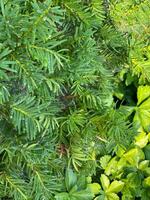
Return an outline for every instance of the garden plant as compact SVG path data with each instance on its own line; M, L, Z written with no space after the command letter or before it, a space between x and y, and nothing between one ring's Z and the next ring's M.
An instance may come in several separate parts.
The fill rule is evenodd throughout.
M0 0L0 200L141 200L150 200L150 0Z

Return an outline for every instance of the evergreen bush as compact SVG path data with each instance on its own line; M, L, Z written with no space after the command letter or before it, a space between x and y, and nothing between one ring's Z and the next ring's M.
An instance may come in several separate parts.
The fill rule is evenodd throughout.
M140 198L144 200L150 200L150 156L150 96L149 63L150 51L149 40L150 22L149 18L150 2L146 0L56 0L0 0L0 137L0 200L117 200L121 199L126 200Z

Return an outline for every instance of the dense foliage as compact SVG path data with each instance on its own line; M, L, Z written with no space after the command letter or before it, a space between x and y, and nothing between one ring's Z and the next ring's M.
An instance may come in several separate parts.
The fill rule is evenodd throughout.
M7 200L119 200L150 199L150 59L150 47L149 43L150 23L150 0L0 0L0 137L0 200Z

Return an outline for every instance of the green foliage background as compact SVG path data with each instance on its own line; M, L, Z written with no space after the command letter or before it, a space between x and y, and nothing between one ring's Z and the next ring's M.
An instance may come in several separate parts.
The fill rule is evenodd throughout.
M149 200L150 196L150 106L150 48L149 44L150 24L150 0L0 0L0 200L120 200L132 200L136 199Z

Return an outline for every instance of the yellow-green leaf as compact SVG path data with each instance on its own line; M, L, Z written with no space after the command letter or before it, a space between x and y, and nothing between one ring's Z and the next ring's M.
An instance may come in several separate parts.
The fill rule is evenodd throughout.
M99 185L101 184L95 183L90 183L92 184L88 184L88 187L94 195L96 195L100 193L101 186Z
M145 160L141 162L140 161L139 168L141 170L145 170L149 165L149 160Z
M117 169L118 171L122 169L124 168L122 167L125 167L127 162L125 158L123 157L121 158L120 159L117 164Z
M128 152L123 155L123 156L130 164L134 166L138 166L138 164L140 160L144 160L145 156L143 152L140 148L134 148L128 151Z
M135 138L135 144L141 148L143 148L147 145L148 141L148 135L146 135L146 134L143 130L142 132L138 134Z
M143 185L146 186L150 187L150 176L146 178L145 178L143 182Z
M124 186L124 182L115 180L115 181L112 182L107 190L108 193L116 193L120 192L123 188Z
M105 169L105 174L108 176L113 173L116 172L117 168L117 157L113 157L115 158L112 158Z
M125 153L125 149L123 149L123 148L119 146L120 147L117 147L116 153L118 157L120 157Z
M150 143L150 133L148 133L148 139Z
M108 188L110 184L109 178L104 174L102 174L100 179L102 186L104 190L108 189Z
M139 86L138 88L137 95L138 101L138 105L147 98L150 97L150 86Z
M114 193L111 193L107 195L108 199L109 200L119 200L119 199L118 195Z

